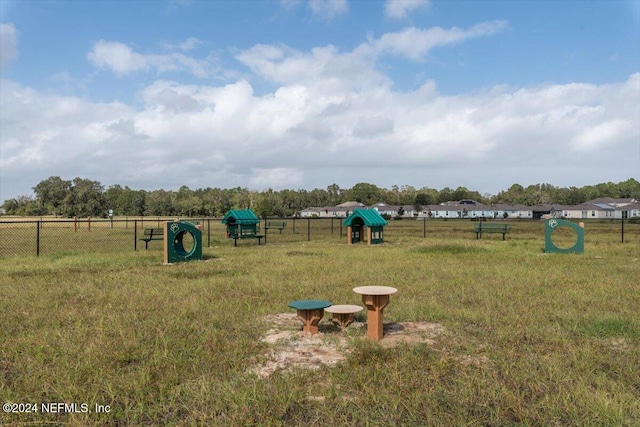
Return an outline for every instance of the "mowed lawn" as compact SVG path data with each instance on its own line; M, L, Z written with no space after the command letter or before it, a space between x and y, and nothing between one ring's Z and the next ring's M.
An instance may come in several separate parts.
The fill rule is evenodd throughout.
M295 235L290 228L269 235L267 245L243 239L236 247L217 230L201 261L163 266L161 242L151 242L149 250L92 252L78 251L0 258L0 402L36 404L39 413L0 413L0 425L185 425L230 426L258 425L411 426L640 426L640 226L629 224L623 245L618 225L587 223L584 254L544 254L543 223L515 223L505 242L496 233L476 240L470 221L431 222L425 231L414 221L392 221L382 246L347 245L336 229L325 238L306 239L306 223L301 221ZM366 330L351 329L346 335L351 349L342 363L313 370L302 368L278 371L266 379L257 376L253 369L268 359L270 345L260 340L270 327L265 315L292 312L287 303L299 299L327 299L336 304L362 304L353 287L365 285L384 285L398 288L385 312L385 322L428 322L441 324L445 332L431 343L389 347L366 340ZM53 403L68 404L62 411L43 413ZM574 236L557 233L558 244L566 245Z

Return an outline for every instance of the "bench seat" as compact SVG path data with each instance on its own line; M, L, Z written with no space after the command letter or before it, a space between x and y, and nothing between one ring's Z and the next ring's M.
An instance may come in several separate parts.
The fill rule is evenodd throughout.
M474 231L476 234L476 238L479 239L481 238L483 233L497 233L502 234L503 238L503 242L506 238L506 234L510 232L511 228L511 224L505 224L485 223L481 222L474 225Z
M148 249L148 243L153 240L164 240L164 228L146 228L143 233L143 237L138 239L145 242L145 249Z
M237 246L237 240L240 239L258 239L258 245L260 245L261 241L261 239L265 236L254 233L252 230L242 230L241 234L234 233L230 233L227 237L234 239L234 246Z
M267 221L265 225L265 229L269 229L273 228L278 229L281 233L284 228L286 227L287 223L286 221Z

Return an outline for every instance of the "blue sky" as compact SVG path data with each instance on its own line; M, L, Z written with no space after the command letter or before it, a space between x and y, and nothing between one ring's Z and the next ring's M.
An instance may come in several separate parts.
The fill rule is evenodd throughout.
M36 1L0 1L0 201L26 194L40 181L54 175L69 179L80 177L145 190L239 186L257 190L291 188L325 188L333 182L346 189L362 181L389 188L394 184L436 188L465 186L492 195L516 182L524 185L546 182L559 186L579 186L640 177L640 1L446 1L410 0L388 1Z

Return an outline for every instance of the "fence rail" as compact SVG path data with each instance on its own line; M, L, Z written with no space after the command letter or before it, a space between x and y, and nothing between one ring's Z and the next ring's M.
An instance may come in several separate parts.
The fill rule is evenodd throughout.
M128 217L109 219L64 219L42 218L38 219L14 218L0 221L0 258L15 256L35 256L77 252L115 252L143 250L144 246L139 240L145 228L161 227L165 221L175 220L175 217ZM266 218L261 221L261 231L267 243L301 242L315 240L346 241L346 231L341 218ZM391 220L383 233L385 241L396 242L402 239L415 239L432 237L447 238L471 237L473 223L467 219L421 219ZM609 221L586 221L586 242L635 243L640 245L640 225L633 220ZM202 217L180 219L200 223L203 234L203 246L207 247L228 244L225 233L225 225L221 223L221 218ZM544 222L536 220L495 220L515 225L508 240L543 238ZM271 220L286 221L286 227L282 230L266 230L266 222ZM163 250L162 241L151 241L148 250ZM251 245L245 241L239 245Z

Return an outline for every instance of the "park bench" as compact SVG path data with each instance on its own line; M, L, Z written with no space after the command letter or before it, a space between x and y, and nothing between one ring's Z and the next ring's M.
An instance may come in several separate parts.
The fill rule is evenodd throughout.
M285 221L267 221L265 227L265 229L275 228L279 230L281 234L282 230L286 227L287 222Z
M478 222L480 223L474 224L474 230L476 234L476 238L479 239L481 238L483 233L497 233L502 234L503 242L506 238L506 234L511 230L511 224L496 224L494 223L490 224L482 222Z
M163 228L146 228L143 233L143 237L138 239L145 242L145 249L148 249L148 243L153 240L164 240L164 232Z
M253 238L258 239L258 243L260 246L261 240L264 236L257 234L256 230L251 228L246 229L240 229L240 233L236 232L230 232L228 237L234 239L234 246L237 246L237 239L244 239Z

